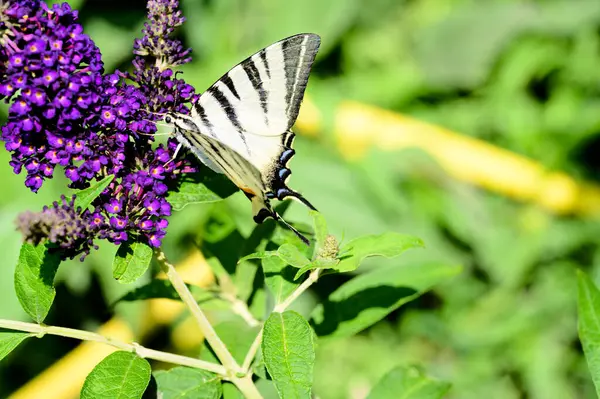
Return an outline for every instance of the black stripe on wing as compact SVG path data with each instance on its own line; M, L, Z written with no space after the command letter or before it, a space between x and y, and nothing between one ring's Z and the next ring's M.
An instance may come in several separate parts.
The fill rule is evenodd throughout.
M234 127L238 132L240 137L246 148L248 154L251 155L250 149L248 145L244 134L244 130L241 125L236 112L230 101L229 101L225 95L217 86L213 85L206 92L213 96L214 99L218 102L220 107L226 115L228 119Z
M319 48L320 44L320 36L313 34L300 34L282 40L281 44L284 57L284 66L287 90L286 94L287 110L289 121L288 129L290 129L297 119L301 103L303 99L311 68Z

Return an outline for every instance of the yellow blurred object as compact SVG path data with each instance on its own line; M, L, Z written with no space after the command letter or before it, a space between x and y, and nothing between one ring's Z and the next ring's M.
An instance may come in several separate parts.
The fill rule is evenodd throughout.
M321 114L315 104L309 100L305 100L302 105L295 126L300 130L307 136L316 136L321 128L322 124Z
M334 132L340 152L349 160L361 159L373 145L381 150L396 151L406 148L420 148L433 156L452 177L518 200L534 202L551 211L561 214L573 213L583 215L596 214L600 212L600 187L589 183L580 183L564 173L547 171L540 163L482 141L453 132L447 129L408 117L400 114L355 102L346 101L341 103L335 115L335 123ZM306 100L303 106L305 112L300 114L298 124L301 129L308 129L307 133L311 136L318 134L319 126L314 122L322 120L314 106L305 106L311 103Z
M77 398L87 374L105 357L118 349L103 344L91 342L83 342L77 347L47 369L11 395L8 399L38 399L42 398L63 399ZM183 312L185 307L181 302L165 299L147 300L148 307L141 333L142 337L160 324L169 324ZM196 251L185 259L177 269L186 282L200 286L208 286L214 282L214 278L210 269L200 251ZM98 334L127 342L137 339L129 325L118 317L114 317L98 329ZM196 325L195 327L197 332L194 338L201 340L201 336Z

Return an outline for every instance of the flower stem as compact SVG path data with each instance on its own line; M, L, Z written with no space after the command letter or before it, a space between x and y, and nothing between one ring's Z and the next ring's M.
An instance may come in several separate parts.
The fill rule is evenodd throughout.
M307 279L282 302L274 307L273 313L274 312L282 313L303 293L313 284L317 281L322 269L314 269L309 275ZM243 369L247 374L250 369L252 363L260 346L264 328L261 328L250 348L246 356L242 366Z
M188 308L197 322L206 340L216 355L227 371L227 379L237 386L238 388L246 398L253 399L262 398L251 378L251 375L246 375L245 371L240 367L214 329L201 309L181 277L176 271L174 266L168 261L163 251L157 248L155 252L156 257L163 270L184 303Z
M35 334L40 337L46 334L102 343L123 350L135 353L141 357L184 366L202 369L215 373L223 377L227 377L227 371L225 367L214 363L208 362L193 358L150 349L142 346L136 343L127 343L103 336L99 334L87 331L61 327L41 325L37 324L10 320L0 319L0 328L8 329L27 332Z

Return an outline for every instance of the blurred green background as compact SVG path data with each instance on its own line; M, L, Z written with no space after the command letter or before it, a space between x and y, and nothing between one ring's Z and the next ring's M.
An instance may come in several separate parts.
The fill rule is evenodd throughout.
M552 215L535 205L516 202L451 179L428 155L420 151L384 152L375 149L359 162L347 163L338 152L330 131L339 101L350 99L406 114L482 140L536 160L551 170L564 171L579 179L600 180L600 0L287 0L181 0L188 21L178 33L186 45L193 48L194 62L184 67L183 77L201 92L237 62L270 43L299 32L316 32L323 39L307 92L323 116L325 129L318 137L298 137L291 185L303 193L325 216L332 230L346 240L364 234L394 231L420 236L428 247L386 262L407 263L422 259L436 259L465 266L462 275L390 315L387 319L352 338L319 341L314 392L321 399L363 398L375 382L396 364L420 364L430 375L453 383L448 398L592 398L595 394L576 333L575 268L581 268L600 279L600 225L597 220ZM108 243L82 263L68 261L58 272L57 300L46 323L92 330L111 317L110 303L131 288L113 281L110 268L116 247ZM34 196L23 185L23 176L13 176L6 151L0 151L0 241L3 245L0 273L0 318L26 319L13 292L12 276L21 240L12 223L20 211L39 209L65 191L65 180L56 178ZM107 71L128 66L133 38L138 37L145 14L145 1L82 0L69 2L80 11L83 28L101 47ZM248 202L238 193L219 205L187 207L172 217L164 251L176 261L184 258L194 238L222 222L222 215L232 215L243 235L253 227ZM28 341L0 364L0 398L9 395L76 345L77 341L50 337ZM305 301L318 301L348 277L325 277ZM305 209L293 204L286 217L293 221L308 221ZM168 349L167 334L156 335L151 345ZM137 304L116 307L126 317L135 313ZM377 260L366 267L377 267L386 261ZM5 119L7 107L3 105L0 118Z

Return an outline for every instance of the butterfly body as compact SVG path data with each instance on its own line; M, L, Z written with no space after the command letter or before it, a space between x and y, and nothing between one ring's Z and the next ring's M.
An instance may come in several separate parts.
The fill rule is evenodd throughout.
M192 107L190 115L168 114L164 121L174 125L177 140L186 147L202 162L216 172L225 174L251 200L255 222L261 223L268 217L281 220L307 243L307 239L284 221L271 207L270 200L296 199L310 208L315 209L304 197L287 186L291 171L288 164L295 153L292 147L295 136L291 129L296 120L307 83L310 70L320 44L320 38L313 34L300 34L279 41L251 56L230 70L206 91Z

